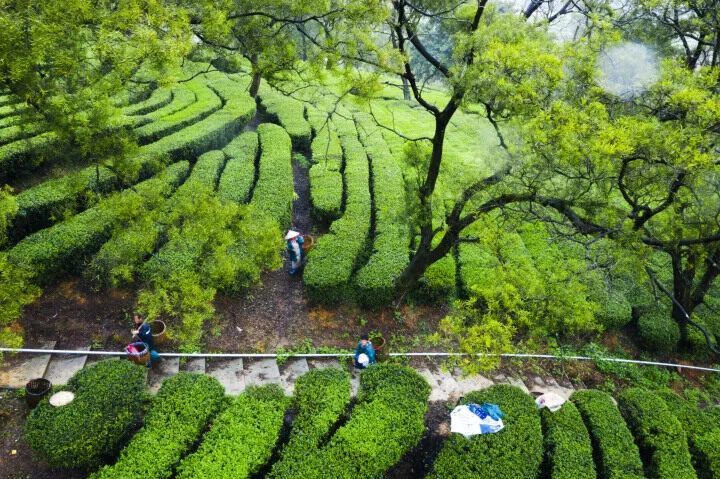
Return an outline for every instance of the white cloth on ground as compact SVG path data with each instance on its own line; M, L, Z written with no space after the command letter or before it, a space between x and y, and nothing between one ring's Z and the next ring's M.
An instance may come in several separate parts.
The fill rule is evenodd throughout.
M536 398L536 404L539 410L546 406L552 413L558 411L566 401L566 399L556 393L552 392L548 392Z

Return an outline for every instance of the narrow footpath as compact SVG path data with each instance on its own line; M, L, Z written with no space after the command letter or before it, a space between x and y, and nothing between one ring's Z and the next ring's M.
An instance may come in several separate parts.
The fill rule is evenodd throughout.
M308 336L308 306L303 290L302 275L289 276L289 263L284 253L283 258L284 264L282 269L262 274L261 284L255 287L240 301L235 298L218 297L216 303L218 311L222 314L224 323L220 336L210 340L214 349L226 351L273 350L279 346L289 346ZM313 223L311 215L310 192L308 171L297 153L293 152L293 164L294 186L297 197L293 204L293 228L305 234L313 233ZM252 324L241 320L248 317L253 318ZM244 324L250 331L240 328L239 323Z

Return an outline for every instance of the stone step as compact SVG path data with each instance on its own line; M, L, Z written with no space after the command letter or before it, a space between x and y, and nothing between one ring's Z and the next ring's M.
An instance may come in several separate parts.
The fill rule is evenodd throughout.
M227 359L210 362L207 366L206 373L218 380L222 384L225 389L226 394L234 396L238 395L245 390L245 378L243 368L243 361L241 357L234 359Z
M286 395L291 395L294 393L295 381L301 376L310 370L308 362L305 358L291 358L280 369L281 385Z
M15 389L24 388L31 379L40 378L44 377L46 372L51 358L51 354L23 354L18 356L19 362L12 361L7 367L7 369L0 370L0 385ZM40 344L36 349L52 350L55 347L56 341L48 341Z
M80 370L84 367L88 359L88 355L61 355L53 354L44 377L50 381L54 385L64 385ZM81 351L90 351L90 345L79 349Z
M427 380L427 381L431 388L430 401L456 401L460 396L460 389L457 382L450 373L438 369L434 371L426 367L425 367L417 371Z
M184 371L195 373L204 374L206 371L206 358L189 358L184 365Z
M481 375L463 376L460 370L456 369L453 373L453 377L457 383L458 393L461 396L465 396L471 392L488 388L494 384L491 380Z
M279 368L275 358L269 358L263 359L249 361L246 363L244 373L246 386L263 386L269 384L281 384L281 378Z
M180 358L176 357L171 357L169 358L162 358L160 361L154 362L149 374L148 386L149 390L152 394L156 394L159 390L164 380L178 373L180 369Z
M517 387L522 390L527 394L530 394L530 392L523 381L521 379L514 377L507 377L507 382L512 385Z

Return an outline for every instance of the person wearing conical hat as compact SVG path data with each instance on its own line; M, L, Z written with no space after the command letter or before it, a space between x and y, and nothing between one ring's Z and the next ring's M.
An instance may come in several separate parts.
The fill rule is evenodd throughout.
M303 236L298 232L291 229L288 232L285 237L287 244L287 248L289 256L291 262L290 275L295 275L300 268L303 258L303 250L302 246L304 242Z

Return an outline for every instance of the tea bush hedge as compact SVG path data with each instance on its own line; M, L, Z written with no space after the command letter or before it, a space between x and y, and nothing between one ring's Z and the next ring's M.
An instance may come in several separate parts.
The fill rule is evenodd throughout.
M197 101L197 97L194 90L185 85L174 86L171 90L172 99L168 104L151 112L147 113L142 116L142 119L147 122L152 122L157 120L174 114L189 107Z
M535 479L539 477L543 454L543 439L539 414L533 399L518 388L508 385L496 385L484 390L470 393L463 399L463 403L496 403L505 415L503 419L505 426L499 433L475 436L467 439L463 435L453 434L445 443L428 478L480 479L489 478Z
M128 361L106 360L82 369L71 378L67 388L75 393L74 402L59 409L44 401L29 415L25 427L25 438L32 449L53 467L76 468L98 467L102 460L115 454L123 442L132 431L138 421L145 390L146 368L139 367Z
M541 414L544 436L545 453L549 479L595 479L596 477L592 446L589 434L580 414L572 402L566 402L558 411L552 412L546 408L542 409Z
M0 128L0 146L12 142L32 137L41 133L45 130L45 128L42 123L37 122L25 122L21 125L8 126Z
M343 182L342 171L343 154L341 144L333 123L323 114L314 108L308 108L308 118L312 115L314 135L311 146L313 164L309 170L311 200L313 207L313 212L318 219L327 223L340 217L341 213L343 194Z
M0 118L16 115L20 115L20 114L25 112L31 108L27 105L18 103L10 103L0 107Z
M283 474L274 477L311 479L316 478L351 479L363 477L380 477L420 441L424 432L424 419L430 388L418 373L407 367L387 363L374 366L364 371L360 377L361 385L358 401L348 422L337 430L326 444L312 453L298 458L298 462L286 465Z
M199 79L195 79L186 84L188 88L195 94L196 101L187 107L172 114L163 116L152 122L135 129L138 140L140 144L146 144L154 142L163 137L169 135L178 131L205 118L222 107L222 101L218 95L203 81Z
M169 104L173 99L173 93L171 88L162 87L154 90L148 99L123 108L122 113L129 116L138 115L145 115L161 108Z
M191 237L181 234L173 237L154 255L142 266L142 274L146 279L157 278L167 278L176 272L193 270L196 263L205 250L203 247L207 238L202 233L200 228L199 235ZM225 155L220 151L212 151L202 155L193 169L193 173L186 183L179 189L176 196L168 202L180 206L179 197L185 195L191 195L195 198L210 194L214 191L221 170L225 162ZM181 215L179 219L183 219L183 211L170 211L166 218L174 222L173 216ZM188 228L189 224L187 220L181 227Z
M106 194L117 188L118 184L116 175L107 168L92 166L59 178L46 181L34 187L24 190L17 195L18 212L14 218L10 232L11 241L16 242L24 237L41 229L49 227L67 214L71 214L84 209L88 206L90 200L96 195Z
M214 151L201 155L186 181L161 205L147 214L139 217L127 227L117 231L100 249L89 264L87 275L98 284L105 286L121 286L132 282L137 279L138 270L143 263L158 247L162 236L168 225L179 220L180 212L175 209L179 207L182 198L205 193L212 193L216 184L218 173L225 159L222 152Z
M256 132L245 132L229 143L222 151L229 157L221 177L218 188L218 196L222 199L239 203L249 202L255 175L255 162L258 151L258 136Z
M654 351L661 354L667 354L673 352L680 339L680 332L678 324L670 317L669 311L661 309L650 311L642 315L638 320L638 333L640 341L644 348L650 351Z
M584 390L573 393L571 399L581 414L589 432L597 460L596 465L599 479L643 479L643 468L638 448L634 442L633 437L617 407L613 404L612 399L608 394L597 390Z
M104 467L90 476L90 479L166 479L172 477L175 467L200 437L207 426L224 405L224 389L218 381L210 376L181 372L164 381L145 419L144 426L122 451L118 460L114 465Z
M391 154L380 129L367 114L357 114L355 118L360 136L371 162L371 173L374 185L375 233L373 240L373 251L367 263L358 271L355 281L358 297L363 304L374 305L390 303L394 296L396 282L409 263L410 255L409 246L410 236L405 194L405 185L400 165Z
M677 418L672 414L661 397L650 391L639 388L629 388L618 397L619 409L633 432L645 463L647 475L654 478L663 479L696 479L697 477L692 465L686 434Z
M110 236L113 229L128 222L160 204L177 186L187 175L189 165L185 162L178 162L156 177L138 184L134 189L128 189L104 199L96 206L63 222L32 234L21 241L7 253L11 262L31 272L39 283L48 283L62 273L81 271L85 258L97 251Z
M291 159L291 144L290 135L281 127L273 124L265 123L258 126L257 130L261 149L258 177L251 202L257 211L276 221L280 227L284 229L290 225L294 195L293 173Z
M690 451L695 469L701 479L720 477L720 423L710 414L696 405L671 391L657 392L666 404L670 412L677 418L686 434Z
M273 465L269 478L293 478L293 469L303 461L308 452L318 449L321 443L329 434L334 424L338 422L350 403L350 378L348 372L335 368L313 369L299 378L295 383L294 406L297 411L289 439L282 451L280 459Z
M352 121L338 119L335 123L343 148L345 159L346 202L343 216L331 224L329 233L321 237L309 254L303 278L307 294L310 300L327 303L334 303L350 300L355 297L351 282L352 275L365 250L370 227L371 209L371 201L369 185L369 169L367 157L364 149L357 138L357 133Z
M270 458L279 439L284 420L285 410L289 402L278 385L269 385L259 388L251 387L232 401L230 405L215 419L209 432L205 434L197 451L183 460L178 468L177 479L224 479L230 477L234 479L245 479L256 473Z
M157 172L157 167L169 159L176 161L184 160L193 161L204 152L225 146L250 120L255 114L255 103L242 88L240 84L228 80L227 82L218 82L218 90L230 98L221 109L203 120L193 125L140 148L139 153L127 163L134 166L137 179L144 179ZM40 228L49 226L61 217L60 213L72 213L84 208L83 196L89 191L105 193L117 187L117 180L111 172L101 167L99 185L94 178L95 167L90 167L57 180L51 180L24 191L18 196L19 213L14 225L19 229L17 233L11 230L11 237L17 240Z
M456 267L455 258L449 254L431 265L425 272L418 285L418 293L422 299L430 301L440 301L445 300L454 296L456 292Z
M272 119L280 124L287 132L292 140L292 144L295 150L306 151L310 148L311 134L311 126L305 118L305 110L302 103L290 97L283 95L265 82L263 82L258 93L258 97L265 111Z
M15 175L20 171L33 167L38 166L42 163L48 152L57 141L57 135L53 132L46 132L29 138L19 140L0 146L0 181Z
M13 115L11 116L7 116L3 118L0 118L0 127L5 127L18 125L24 123L26 120L23 115Z

